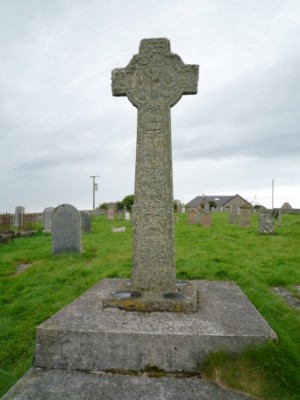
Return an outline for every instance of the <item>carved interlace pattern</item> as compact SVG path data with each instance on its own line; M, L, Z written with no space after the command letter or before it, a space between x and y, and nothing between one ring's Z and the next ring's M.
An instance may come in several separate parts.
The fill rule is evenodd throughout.
M139 54L134 55L127 67L113 70L112 75L112 90L114 96L127 96L133 105L138 108L138 125L136 159L135 188L135 198L133 222L133 253L132 286L137 289L146 290L175 290L176 279L174 247L173 198L170 108L176 104L184 94L193 94L197 93L198 65L185 65L179 56L170 52L170 42L166 39L143 39L140 45Z

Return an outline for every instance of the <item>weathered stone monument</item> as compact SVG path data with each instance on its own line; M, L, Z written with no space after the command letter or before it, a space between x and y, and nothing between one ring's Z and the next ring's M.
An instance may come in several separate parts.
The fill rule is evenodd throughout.
M274 219L271 214L261 214L259 218L259 223L258 230L259 234L273 234L274 232Z
M43 232L48 233L52 233L52 217L54 209L54 207L48 207L44 209L43 214Z
M80 213L76 208L71 205L67 204L62 204L55 208L52 215L53 230L52 241L52 254L55 255L65 253L82 253L82 241L81 234L82 236L81 220Z
M23 400L41 398L49 400L60 398L105 399L125 400L134 399L178 399L186 398L198 400L245 400L245 396L218 388L203 380L171 377L153 379L142 375L132 376L132 371L142 371L151 366L170 372L181 371L197 372L200 364L210 352L221 349L235 354L246 346L259 344L276 339L276 335L234 282L188 281L176 281L174 249L174 230L170 109L185 94L193 94L197 92L198 66L184 64L178 56L170 52L170 42L166 39L146 39L141 41L139 54L135 55L126 68L113 70L112 83L113 95L126 96L138 110L137 154L135 184L135 201L133 215L133 260L131 280L117 279L103 279L78 299L46 321L37 328L37 342L34 360L34 367L8 395L7 399ZM198 308L199 297L204 300ZM82 398L76 395L82 389ZM115 371L112 375L106 371ZM18 396L21 390L24 396ZM122 370L122 375L116 371Z
M240 209L240 225L243 226L247 227L250 226L251 222L251 218L250 220L251 214L251 210L250 208L242 207Z
M19 206L15 207L15 227L19 229L22 229L23 225L25 209L23 206Z
M197 223L198 215L198 211L194 208L190 209L189 209L187 214L188 216L188 224L195 224Z
M107 220L113 221L114 219L115 208L115 204L114 203L110 203L106 206L108 207L107 210Z
M201 226L210 227L212 224L212 216L210 212L207 213L205 212L201 214L200 219L200 224Z
M229 215L228 216L228 220L229 224L238 224L240 219L239 217L238 210L236 205L231 204L230 207Z
M81 218L82 230L83 233L91 233L91 214L87 211L83 211L79 214L81 214Z
M206 201L204 205L204 212L206 213L210 213L210 205L208 201Z
M173 188L172 175L171 126L170 110L180 99L184 94L197 94L198 66L194 65L185 65L179 56L170 52L170 42L166 39L145 39L141 41L139 54L135 55L126 68L116 69L112 72L112 90L114 96L127 96L130 101L138 110L138 119L135 182L135 201L133 225L133 250L132 287L138 290L175 290L176 280L174 252Z

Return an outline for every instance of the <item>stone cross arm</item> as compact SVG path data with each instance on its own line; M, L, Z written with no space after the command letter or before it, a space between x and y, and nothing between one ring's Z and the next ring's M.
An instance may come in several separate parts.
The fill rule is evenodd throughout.
M125 68L120 68L112 70L112 91L114 96L127 96L134 106L138 108L145 106L167 106L171 107L177 103L183 94L196 94L198 81L199 69L198 65L185 65L182 61L179 56L170 52L170 44L168 39L160 38L162 39L146 39L142 40L140 45L139 54L135 55L130 62Z

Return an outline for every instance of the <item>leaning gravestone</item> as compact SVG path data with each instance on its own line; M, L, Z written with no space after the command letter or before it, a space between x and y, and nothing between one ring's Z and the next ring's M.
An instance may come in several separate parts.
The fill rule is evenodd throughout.
M82 232L85 233L91 233L91 214L87 211L83 211L81 212L81 216Z
M67 204L62 204L55 208L53 212L52 219L53 225L52 248L52 254L55 255L65 253L82 253L82 241L81 234L82 236L81 219L80 214L78 210L71 205Z
M274 232L274 221L273 217L269 214L261 214L259 219L259 223L258 230L259 234L273 234Z
M52 217L54 209L54 207L48 207L44 209L43 214L43 232L48 233L52 233Z

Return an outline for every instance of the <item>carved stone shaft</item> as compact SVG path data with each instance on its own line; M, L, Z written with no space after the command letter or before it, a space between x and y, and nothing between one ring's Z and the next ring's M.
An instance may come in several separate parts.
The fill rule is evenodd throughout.
M172 156L171 141L171 129L170 108L178 102L183 94L197 94L198 65L185 65L178 55L170 53L170 44L168 39L143 39L140 45L139 54L135 55L125 68L112 70L112 90L114 96L127 96L133 105L138 108L138 121L136 159L134 216L133 221L133 249L132 288L140 290L171 291L176 290L176 279L174 245Z

